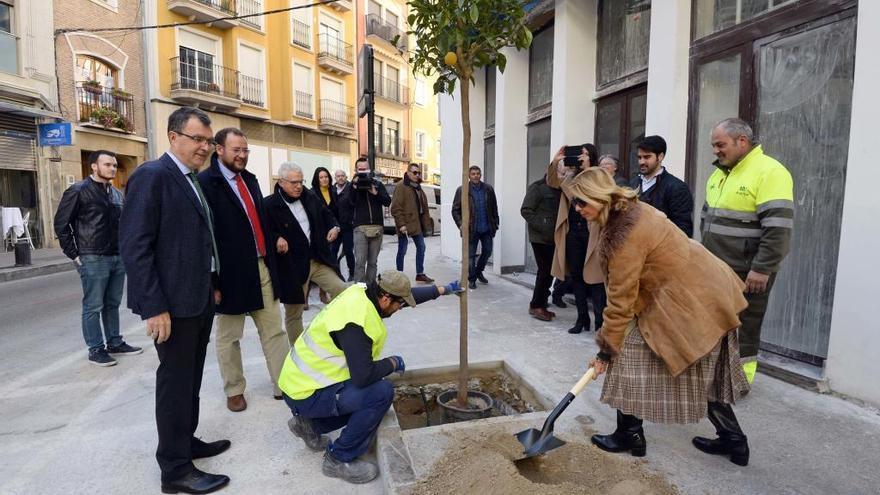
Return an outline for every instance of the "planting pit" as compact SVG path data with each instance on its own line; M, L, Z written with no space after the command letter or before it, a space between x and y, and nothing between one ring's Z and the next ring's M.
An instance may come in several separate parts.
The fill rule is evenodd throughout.
M540 393L505 361L471 363L469 389L478 388L493 398L492 417L468 421L445 417L437 401L438 394L457 387L457 366L409 369L404 377L395 379L395 401L378 432L377 455L386 493L406 495L460 494L551 495L586 494L619 495L672 495L680 493L664 476L647 470L645 461L623 454L607 454L591 444L593 417L570 410L556 422L554 435L567 444L543 455L523 460L523 447L513 435L525 429L540 428L556 401L545 393Z
M489 409L483 414L455 414L442 407L438 399L443 395L452 395L452 404L457 404L450 391L457 389L458 384L454 373L446 373L399 380L395 384L395 397L393 406L401 429L406 430L489 417L508 416L538 411L546 409L528 387L524 387L520 379L513 377L502 368L473 370L468 381L469 392L479 391L491 397L491 405L481 398L469 397L468 409Z

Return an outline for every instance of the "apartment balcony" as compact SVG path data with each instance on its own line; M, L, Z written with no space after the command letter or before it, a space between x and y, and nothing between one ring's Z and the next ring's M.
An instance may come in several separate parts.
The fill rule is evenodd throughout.
M329 4L330 7L340 12L347 12L352 10L352 5L354 3L350 0L338 0Z
M185 103L216 110L234 110L240 107L242 103L242 98L240 90L240 75L237 70L212 64L201 65L194 62L181 60L179 56L170 59L172 76L170 96L174 99Z
M353 46L334 36L325 33L318 36L318 64L323 68L339 75L348 75L354 72Z
M308 119L314 119L313 100L313 95L302 91L295 91L295 105L294 114L296 117Z
M119 132L130 133L135 133L134 112L134 100L133 96L121 90L113 88L104 88L97 84L77 83L75 90L77 103L78 119L81 125L97 127Z
M245 15L260 14L263 12L263 2L260 0L236 0L238 9L238 15L245 16ZM243 17L239 21L242 25L250 27L257 30L262 30L263 16Z
M382 157L405 161L409 161L410 157L409 148L409 140L399 138L396 133L387 132L382 136L376 136L376 155Z
M313 41L312 42L311 26L297 19L292 19L292 43L306 49L311 49Z
M18 56L18 37L10 33L4 31L0 31L0 72L3 72L13 74L18 74L19 69Z
M261 107L265 107L265 102L263 94L263 80L255 77L240 74L239 79L239 89L242 103L254 106Z
M366 17L366 32L367 36L374 36L387 42L404 52L407 50L407 36L405 32L401 30L396 26L386 22L378 15L369 13Z
M408 92L408 88L397 81L374 74L374 87L375 95L390 102L405 106L409 106Z
M218 20L223 18L237 15L236 0L167 0L167 8L176 13L185 16L193 21L206 22L211 22L213 27L221 29L230 29L239 25L237 20L232 19Z
M333 100L322 99L320 102L320 112L318 122L318 128L322 131L332 134L341 135L349 135L354 132L355 118L355 108Z

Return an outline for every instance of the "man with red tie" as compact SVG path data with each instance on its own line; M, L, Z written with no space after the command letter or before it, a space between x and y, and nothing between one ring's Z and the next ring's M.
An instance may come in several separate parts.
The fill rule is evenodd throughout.
M280 307L276 296L277 286L274 250L268 249L265 234L266 219L262 193L255 175L246 170L249 153L246 135L238 128L225 128L215 134L216 148L209 168L199 174L199 181L214 215L215 235L220 262L217 285L214 294L216 304L215 337L216 352L229 410L236 412L243 411L248 406L244 396L246 381L243 373L240 344L243 333L246 313L250 315L257 328L276 398L282 398L277 383L289 346L281 324Z

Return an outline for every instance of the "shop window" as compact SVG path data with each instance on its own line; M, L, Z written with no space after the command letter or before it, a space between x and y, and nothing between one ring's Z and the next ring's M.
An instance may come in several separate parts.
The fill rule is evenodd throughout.
M734 26L752 19L780 7L793 3L798 0L694 0L695 13L695 38L698 39L714 33Z
M594 141L601 155L610 154L618 158L620 162L618 174L623 177L629 179L638 172L637 153L637 144L645 135L646 107L646 98L647 90L645 84L631 89L597 100L596 132Z
M647 0L602 0L600 5L598 65L598 84L600 88L628 76L647 69L649 52L651 2Z
M552 99L553 48L554 44L554 30L552 24L550 26L534 34L533 41L529 51L529 82L528 105L530 112L541 108L550 104Z

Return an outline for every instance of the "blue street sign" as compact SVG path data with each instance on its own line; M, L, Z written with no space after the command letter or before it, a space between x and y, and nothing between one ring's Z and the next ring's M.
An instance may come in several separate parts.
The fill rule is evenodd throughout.
M39 146L68 146L72 145L72 126L70 122L63 122L59 123L48 123L38 124L39 132Z

